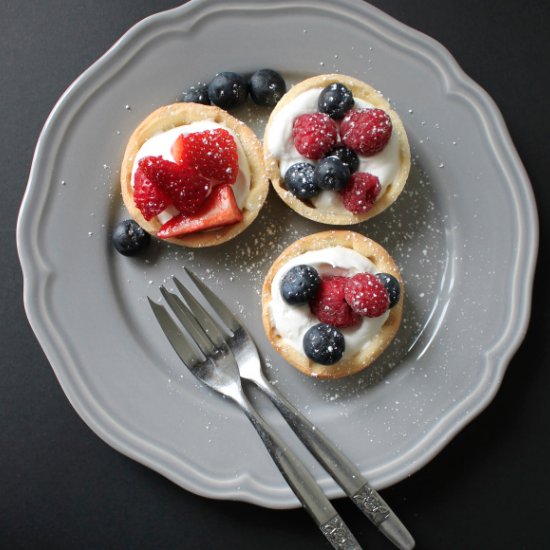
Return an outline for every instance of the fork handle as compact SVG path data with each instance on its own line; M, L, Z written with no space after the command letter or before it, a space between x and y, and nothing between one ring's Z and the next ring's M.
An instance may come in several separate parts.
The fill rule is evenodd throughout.
M338 550L361 550L360 545L309 472L297 456L290 450L273 430L257 412L243 394L236 401L240 405L258 433L271 457L295 494L332 546Z
M260 380L253 380L256 384L270 399L302 442L357 506L378 529L401 550L411 550L415 545L413 537L377 491L373 489L354 464L320 431L308 420L281 394L264 377Z

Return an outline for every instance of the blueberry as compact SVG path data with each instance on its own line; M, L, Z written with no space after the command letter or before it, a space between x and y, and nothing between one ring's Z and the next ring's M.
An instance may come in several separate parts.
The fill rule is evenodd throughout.
M350 173L353 173L357 171L359 167L359 159L357 153L351 149L343 145L338 145L328 152L325 156L335 156L339 158L343 163L349 167Z
M230 109L244 104L247 98L248 92L245 80L242 75L234 72L222 72L217 74L214 78L208 85L208 92L211 102L215 105L223 109Z
M286 172L284 178L285 185L288 190L299 199L307 199L317 195L321 191L315 181L314 173L315 167L311 164L304 162L300 162L290 166Z
M210 100L208 92L208 85L203 83L199 83L195 85L188 88L182 95L182 101L185 102L200 103L198 104L210 105Z
M276 105L286 91L286 85L282 76L276 71L269 69L260 69L253 74L249 81L249 91L252 99L257 105L272 107Z
M393 307L399 302L401 290L399 281L392 275L388 273L377 273L376 276L382 283L385 287L389 297L389 308Z
M333 190L338 191L344 189L349 179L350 175L349 167L342 162L337 156L329 156L320 160L314 171L315 181L320 188L326 190Z
M320 112L327 114L334 119L342 119L348 110L350 110L354 105L354 101L352 93L349 89L342 84L338 83L332 83L323 89L319 95L318 104L318 108Z
M129 219L121 222L116 225L113 231L112 238L112 242L117 251L123 255L128 256L133 256L137 254L149 244L150 240L150 235L139 226L134 220Z
M320 283L320 277L316 269L307 265L298 265L291 268L284 276L281 282L281 295L286 302L292 305L300 305L305 304L316 296Z
M306 356L312 360L323 365L331 365L340 360L345 350L345 339L341 332L328 324L320 323L310 328L305 334L303 338L303 346Z

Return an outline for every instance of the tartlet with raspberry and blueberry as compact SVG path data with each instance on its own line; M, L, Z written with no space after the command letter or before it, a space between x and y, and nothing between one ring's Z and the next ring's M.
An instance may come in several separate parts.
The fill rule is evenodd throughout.
M260 142L250 128L218 107L182 102L161 107L149 115L132 134L126 148L120 175L122 198L131 216L144 230L156 237L178 245L193 247L214 246L228 241L246 229L257 216L265 201L269 188Z
M383 96L367 84L353 77L337 74L328 74L309 78L292 87L282 98L271 113L264 135L264 153L268 175L275 190L287 205L306 218L333 225L349 225L362 222L382 212L396 200L405 185L410 169L410 150L405 129L400 118Z
M357 373L369 366L387 347L396 335L401 321L403 305L403 282L398 268L388 252L376 242L358 233L344 230L333 230L310 235L295 241L275 260L265 278L262 291L262 316L265 332L276 351L293 366L303 373L313 377L335 379Z

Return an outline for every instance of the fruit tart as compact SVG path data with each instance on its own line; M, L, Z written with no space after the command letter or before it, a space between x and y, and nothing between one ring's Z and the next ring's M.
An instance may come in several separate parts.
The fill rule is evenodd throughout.
M224 243L244 231L255 219L266 199L269 183L265 171L260 142L250 128L218 107L182 102L161 107L149 115L134 131L127 145L121 169L121 191L125 205L133 219L150 234L175 244L191 247L205 247Z
M294 242L273 263L264 281L262 292L262 318L265 331L274 348L292 365L303 373L314 377L334 379L357 373L370 365L386 348L397 333L401 320L403 304L403 282L396 264L384 248L372 240L358 233L344 230L333 230L310 235Z
M296 85L282 97L270 115L264 134L264 153L268 175L275 190L287 205L306 218L327 224L348 225L364 221L380 213L395 201L405 185L410 169L410 150L406 133L400 118L383 96L367 84L355 78L339 74L329 74L309 78Z

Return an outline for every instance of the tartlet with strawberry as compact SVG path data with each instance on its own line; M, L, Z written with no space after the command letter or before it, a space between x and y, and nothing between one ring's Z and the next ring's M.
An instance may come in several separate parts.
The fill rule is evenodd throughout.
M398 268L388 252L376 242L356 232L339 230L322 232L307 236L294 242L275 260L265 278L262 291L262 318L265 331L274 348L293 366L308 376L335 379L357 373L369 366L387 347L396 335L401 321L403 305L403 282Z
M201 247L213 246L227 241L244 231L257 216L266 199L269 187L262 156L261 144L250 128L218 107L191 103L176 103L156 109L134 131L127 145L121 169L121 191L125 205L133 219L146 231L156 237L182 246Z
M405 185L410 169L410 150L405 129L400 118L383 96L369 85L355 78L339 74L328 74L309 78L292 87L282 98L271 113L264 135L264 151L267 171L273 187L286 204L303 216L318 222L336 225L350 225L364 221L382 212L396 200Z

